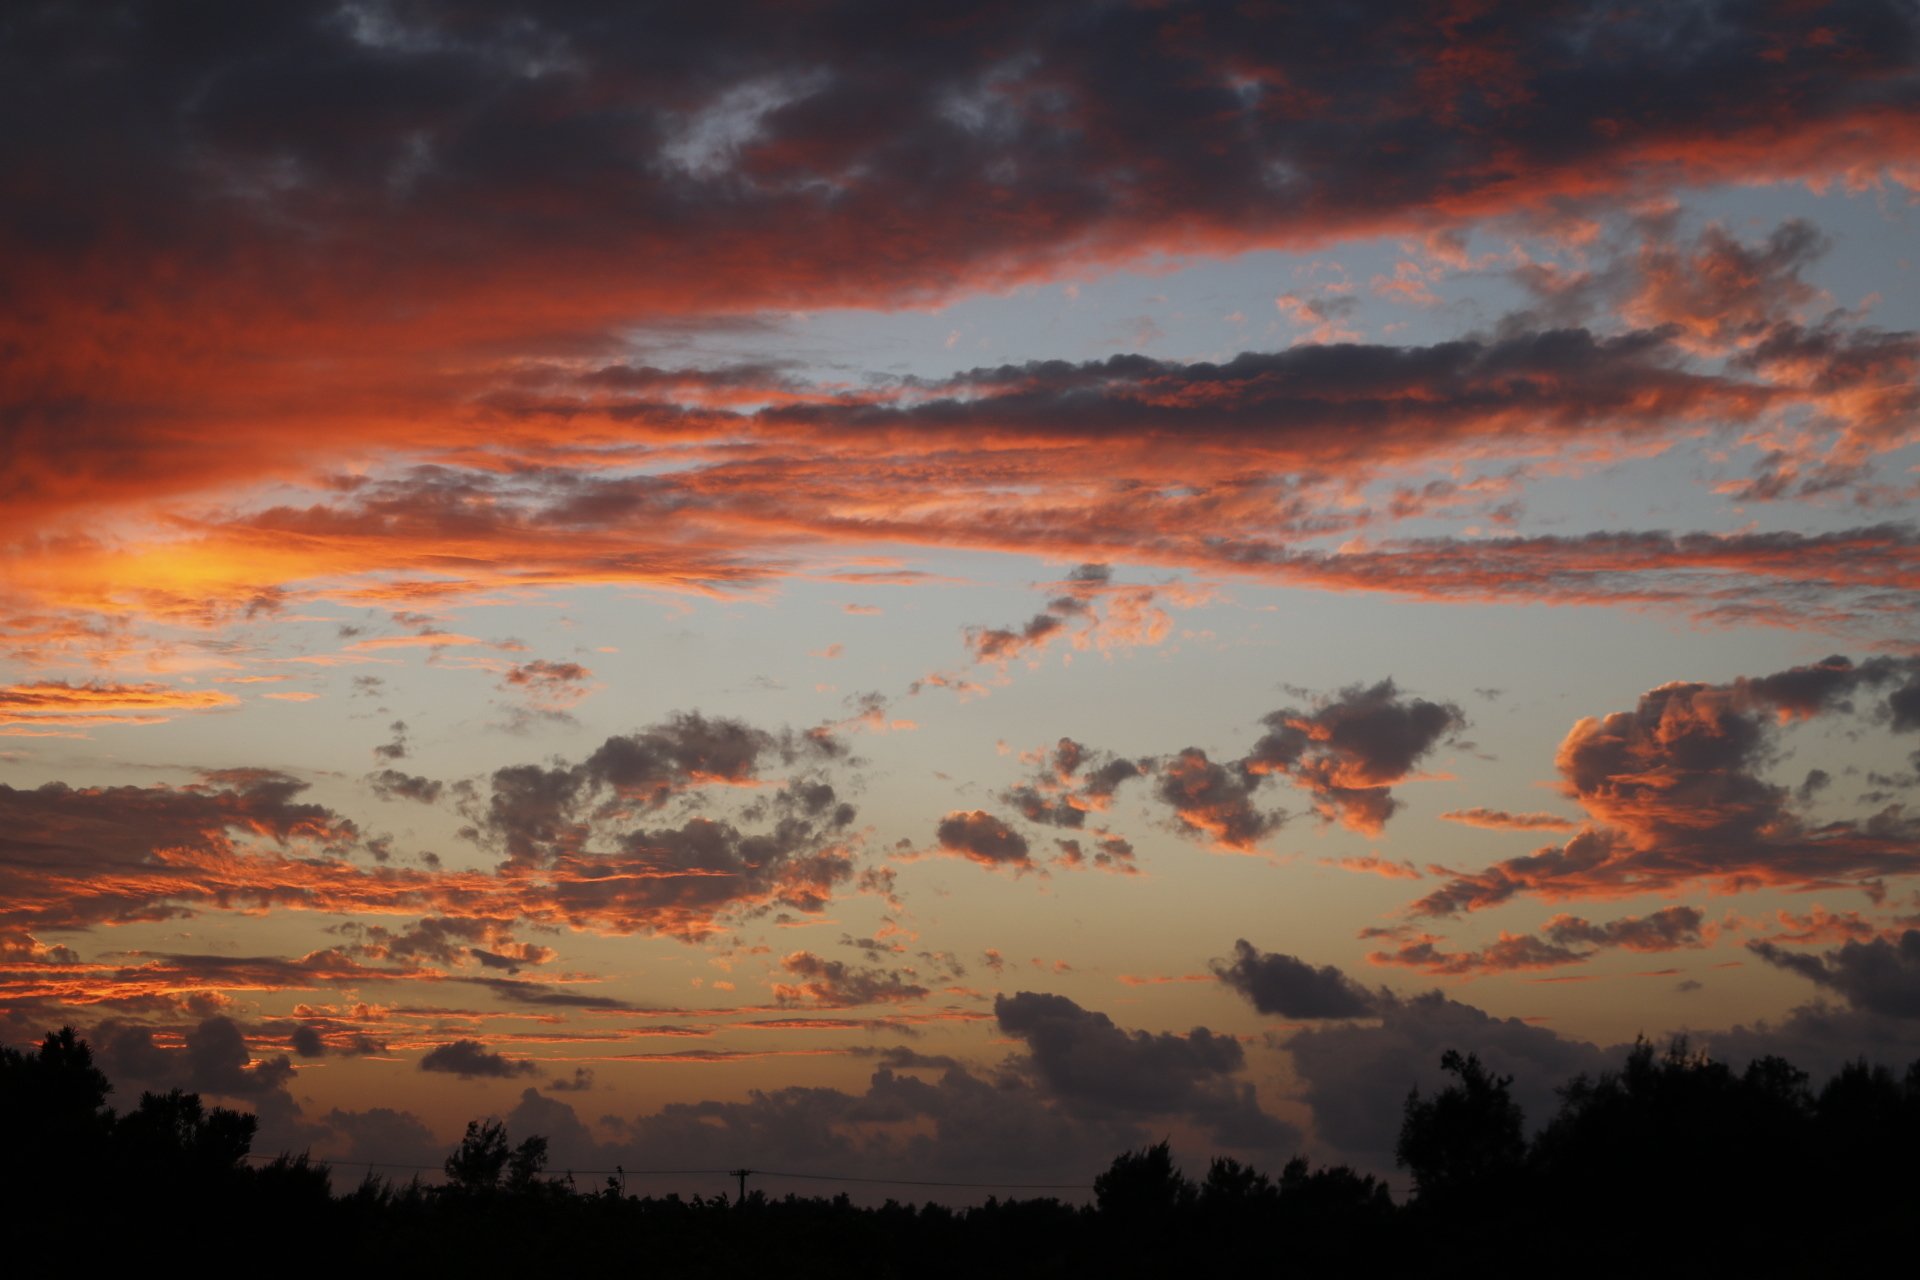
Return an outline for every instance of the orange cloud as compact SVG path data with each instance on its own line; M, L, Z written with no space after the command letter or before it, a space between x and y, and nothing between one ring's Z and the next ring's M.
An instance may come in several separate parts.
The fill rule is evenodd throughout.
M170 712L191 711L238 705L239 699L221 691L182 688L156 683L129 684L92 682L77 685L66 681L42 681L0 687L0 726L78 726L104 724L153 724L166 722Z

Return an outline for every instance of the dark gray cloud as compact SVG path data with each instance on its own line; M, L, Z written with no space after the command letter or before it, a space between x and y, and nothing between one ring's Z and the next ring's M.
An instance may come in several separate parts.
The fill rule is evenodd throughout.
M271 770L223 770L204 773L202 782L185 786L75 788L59 782L24 791L0 784L0 924L28 930L89 925L96 922L163 918L184 912L183 903L266 902L300 896L296 887L263 883L195 884L190 877L172 875L157 851L186 848L214 858L232 855L241 835L342 855L363 843L357 826L325 807L297 800L308 784ZM168 885L157 895L149 881L125 874L136 869Z
M215 1014L183 1028L155 1026L109 1019L98 1024L87 1036L94 1049L97 1065L127 1094L178 1088L231 1102L260 1116L263 1141L295 1127L300 1109L287 1088L297 1073L288 1055L255 1057L240 1026L225 1015ZM154 1036L155 1029L181 1032L185 1045L175 1049L157 1043Z
M1317 968L1293 956L1278 952L1264 953L1244 939L1236 940L1233 960L1215 960L1209 965L1216 977L1250 1001L1259 1012L1294 1019L1353 1018L1372 1014L1378 998L1332 965Z
M999 800L1017 809L1027 821L1079 830L1085 825L1088 814L1107 809L1121 784L1147 774L1152 762L1137 762L1092 749L1068 737L1061 737L1029 780L1002 792Z
M1253 797L1265 778L1242 767L1239 762L1224 765L1210 759L1204 750L1190 747L1159 763L1154 795L1171 809L1179 828L1229 850L1249 851L1286 821L1285 813L1261 809Z
M851 966L843 962L824 959L808 951L797 951L782 959L782 967L795 981L774 984L775 996L783 1003L801 1003L825 1007L849 1007L882 1003L897 1003L921 1000L929 996L928 988L915 981L915 972Z
M416 775L410 775L398 770L387 768L368 775L368 782L374 793L382 799L400 799L430 805L438 802L445 786L443 782Z
M1369 686L1355 684L1319 700L1311 710L1281 708L1261 718L1266 731L1244 757L1225 762L1194 746L1155 763L1155 797L1172 809L1178 826L1223 848L1248 852L1287 820L1285 812L1263 808L1255 796L1270 779L1283 777L1307 792L1323 819L1339 821L1366 834L1378 834L1398 806L1391 789L1443 740L1466 725L1465 717L1457 705L1404 696L1390 678Z
M1893 1018L1920 1018L1920 930L1908 929L1896 941L1885 938L1846 941L1839 949L1820 955L1791 952L1765 940L1751 940L1747 947L1769 963L1795 973L1837 993L1858 1009Z
M1245 1065L1244 1051L1237 1040L1197 1026L1185 1035L1123 1030L1104 1014L1083 1008L1062 995L1021 992L995 998L994 1010L998 1029L1027 1043L1033 1075L1048 1093L1068 1107L1096 1115L1185 1117L1210 1127L1218 1140L1235 1146L1277 1149L1298 1143L1298 1131L1260 1109L1252 1087L1231 1078Z
M1403 1102L1413 1086L1431 1093L1444 1083L1438 1062L1447 1049L1476 1053L1492 1072L1515 1077L1514 1094L1532 1128L1546 1123L1557 1109L1555 1089L1576 1073L1594 1074L1618 1061L1591 1044L1564 1038L1551 1030L1513 1018L1496 1017L1435 992L1406 999L1383 1000L1376 1009L1378 1022L1324 1023L1295 1034L1286 1044L1302 1083L1301 1096L1313 1110L1315 1137L1327 1148L1372 1170L1391 1170Z
M432 1048L418 1060L418 1070L454 1074L464 1079L503 1078L534 1073L538 1067L530 1060L511 1060L498 1053L489 1051L482 1043L468 1039L460 1039Z
M1542 931L1544 937L1556 944L1597 948L1623 948L1635 951L1652 952L1700 945L1704 914L1698 909L1686 905L1659 909L1644 917L1626 917L1597 925L1579 917L1563 915L1550 920Z
M363 1111L348 1111L335 1108L320 1117L314 1127L319 1130L313 1149L316 1155L331 1160L345 1172L355 1165L387 1165L435 1168L455 1145L438 1137L415 1114L388 1108L374 1108ZM377 1169L381 1175L399 1174L395 1181L405 1181L406 1169Z
M595 1071L586 1067L576 1067L571 1076L556 1077L549 1080L545 1087L552 1092L584 1092L592 1090L595 1086Z
M845 754L838 741L825 729L801 734L763 730L739 720L687 712L635 733L609 736L579 765L513 765L493 772L485 805L470 806L477 834L498 845L513 861L539 863L564 846L581 844L596 822L634 811L651 812L703 786L757 782L764 766L815 767ZM782 794L787 801L804 801L806 793L787 788Z
M1541 204L1558 192L1637 192L1648 149L1702 181L1809 167L1826 139L1829 165L1900 157L1901 132L1877 141L1862 121L1912 109L1914 17L1905 6L1875 2L1788 12L1721 5L1677 36L1670 14L1609 11L1599 40L1591 11L1504 3L1478 14L1470 32L1406 3L1366 11L1310 10L1281 25L1236 5L1206 4L1179 25L1161 10L1040 3L979 12L963 23L870 0L823 14L776 5L728 5L666 23L579 5L496 2L454 17L424 5L398 5L352 20L328 4L285 4L235 23L194 24L164 5L136 5L112 25L52 6L18 19L4 69L15 113L50 123L9 143L7 172L60 174L10 202L6 233L71 279L81 246L174 254L224 267L212 245L242 242L275 268L262 283L301 297L289 211L303 191L328 191L322 223L342 291L483 287L486 267L556 241L582 248L555 263L561 292L683 292L702 282L739 309L920 296L954 280L1139 250L1181 229L1225 244L1304 243L1351 224L1404 229ZM538 197L542 218L474 228L466 212ZM761 245L752 270L722 248L745 238ZM1029 217L968 216L996 196ZM49 155L84 156L86 164L49 170ZM446 227L471 227L467 240L449 246ZM631 156L616 182L603 160ZM897 278L874 282L876 259Z
M1009 866L1021 871L1032 867L1027 839L998 818L981 810L951 812L942 819L935 830L939 850L966 858L990 867Z
M1404 779L1441 740L1466 726L1465 714L1454 704L1403 697L1391 678L1370 686L1350 685L1309 710L1281 709L1262 718L1268 730L1241 764L1254 774L1282 773L1313 795L1316 807L1325 820L1337 819L1359 831L1377 835L1397 807L1389 786Z

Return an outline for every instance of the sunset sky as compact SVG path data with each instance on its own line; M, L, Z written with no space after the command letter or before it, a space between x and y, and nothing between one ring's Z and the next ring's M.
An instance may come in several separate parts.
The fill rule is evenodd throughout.
M1899 1065L1920 1056L1920 20L1914 3L816 3L12 4L0 35L0 1033L17 1045L68 1022L89 1036L124 1105L175 1084L261 1115L259 1150L431 1166L477 1115L551 1137L556 1169L757 1168L926 1180L1084 1184L1120 1150L1168 1135L1189 1165L1222 1153L1274 1170L1295 1152L1385 1173L1408 1086L1433 1087L1442 1049L1477 1050L1544 1122L1558 1082L1677 1032L1731 1062L1777 1051L1820 1074L1859 1054Z

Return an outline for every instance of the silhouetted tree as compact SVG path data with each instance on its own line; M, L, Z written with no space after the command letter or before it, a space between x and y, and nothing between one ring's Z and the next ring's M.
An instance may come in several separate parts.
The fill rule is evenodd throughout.
M1198 1197L1196 1187L1174 1166L1168 1141L1164 1141L1136 1152L1126 1152L1115 1158L1108 1170L1095 1178L1094 1187L1097 1206L1102 1214L1138 1223L1162 1223L1173 1214L1190 1208Z
M1241 1214L1274 1207L1279 1199L1279 1190L1267 1175L1230 1157L1218 1157L1213 1160L1199 1190L1199 1202L1204 1209L1216 1214L1224 1213Z
M1526 1150L1523 1112L1510 1096L1511 1076L1492 1076L1473 1053L1463 1057L1451 1048L1442 1055L1441 1067L1457 1079L1430 1099L1423 1099L1416 1087L1407 1097L1396 1152L1397 1162L1412 1173L1420 1196L1450 1195L1471 1190L1489 1190L1519 1169Z
M478 1193L495 1190L510 1158L504 1123L496 1119L469 1121L462 1141L443 1163L449 1189L465 1193Z
M35 1240L8 1252L17 1269L50 1260L97 1223L112 1222L127 1239L150 1240L206 1205L220 1205L235 1246L260 1254L289 1240L326 1240L339 1266L448 1270L549 1264L554 1257L608 1270L629 1262L637 1240L662 1273L914 1276L922 1280L1094 1273L1117 1279L1201 1268L1230 1275L1272 1269L1277 1250L1302 1274L1422 1272L1438 1277L1484 1273L1519 1251L1554 1257L1560 1269L1602 1275L1631 1268L1776 1271L1830 1269L1831 1239L1804 1224L1830 1222L1889 1237L1908 1226L1920 1188L1920 1072L1851 1063L1815 1094L1804 1072L1779 1057L1761 1057L1738 1072L1677 1040L1662 1052L1641 1040L1616 1070L1567 1082L1556 1117L1529 1145L1507 1078L1490 1073L1473 1055L1450 1051L1441 1059L1451 1081L1432 1097L1408 1096L1398 1152L1420 1187L1409 1206L1395 1206L1381 1181L1342 1166L1316 1169L1296 1157L1275 1178L1234 1158L1215 1159L1197 1187L1176 1168L1168 1142L1121 1154L1095 1181L1096 1211L1051 1200L991 1200L972 1207L856 1206L848 1199L752 1198L754 1212L740 1213L724 1194L645 1198L623 1194L617 1178L596 1195L545 1178L547 1140L511 1142L501 1120L474 1121L446 1163L448 1189L368 1181L335 1198L326 1166L295 1155L248 1167L256 1120L180 1090L148 1094L124 1117L104 1107L110 1086L81 1038L64 1029L29 1051L0 1047L0 1150L9 1221L31 1223Z
M528 1194L552 1186L539 1178L547 1163L548 1139L533 1135L510 1149L504 1123L496 1119L470 1121L460 1144L444 1163L449 1190L459 1194L480 1194L502 1189L515 1194Z
M176 1088L163 1094L144 1092L138 1108L118 1120L113 1129L113 1143L125 1165L138 1175L159 1180L161 1185L196 1186L215 1181L240 1169L248 1153L259 1122L255 1116L218 1107L205 1108L199 1095Z

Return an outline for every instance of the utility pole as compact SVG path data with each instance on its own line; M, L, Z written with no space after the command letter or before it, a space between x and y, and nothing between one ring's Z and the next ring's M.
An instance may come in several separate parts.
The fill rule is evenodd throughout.
M739 1181L739 1197L735 1207L743 1206L746 1199L746 1180L754 1171L747 1168L740 1168L729 1172L729 1176L735 1176Z

